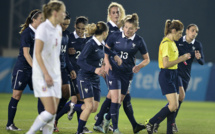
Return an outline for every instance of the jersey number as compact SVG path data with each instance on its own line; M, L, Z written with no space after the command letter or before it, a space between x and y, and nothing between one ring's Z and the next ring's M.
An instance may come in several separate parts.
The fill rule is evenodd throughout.
M121 51L121 53L120 58L127 59L128 57L128 53L126 52Z
M103 60L103 58L101 58L100 61L99 66L102 66Z
M77 60L80 55L82 53L80 51L76 51L77 56L75 57Z

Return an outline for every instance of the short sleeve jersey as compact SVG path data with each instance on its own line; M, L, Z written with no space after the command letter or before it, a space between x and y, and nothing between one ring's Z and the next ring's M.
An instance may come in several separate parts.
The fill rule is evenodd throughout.
M60 61L60 54L62 35L62 29L60 25L58 25L55 27L53 26L51 22L47 19L45 22L41 23L37 29L35 38L36 40L40 40L44 43L42 52L41 53L42 58L44 62L44 64L49 74L52 78L54 82L61 80ZM34 54L33 59L33 77L42 79L44 78L43 75L42 71L35 57L35 50L37 46L37 44L35 44Z
M179 54L178 49L174 41L172 41L166 37L161 41L161 43L159 47L159 52L158 56L159 54L158 60L159 64L159 68L163 68L164 70L163 62L163 58L167 56L169 59L169 61L173 61L177 59L178 59ZM176 69L178 68L178 64L177 64L173 66L168 68L169 69Z
M118 31L111 34L107 41L107 44L111 49L114 52L120 57L121 57L122 61L123 61L121 66L118 66L116 62L114 61L113 57L109 56L109 60L113 68L114 68L121 72L128 73L132 73L132 69L135 65L135 56L138 51L140 51L141 55L143 55L147 53L148 52L146 44L142 37L141 37L136 34L134 34L130 39L126 38L123 32Z

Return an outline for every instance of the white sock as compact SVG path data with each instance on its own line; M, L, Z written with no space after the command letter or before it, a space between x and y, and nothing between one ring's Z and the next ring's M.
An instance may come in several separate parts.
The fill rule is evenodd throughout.
M53 116L55 116L50 113L46 111L44 111L39 114L41 115L38 115L30 129L26 134L35 134L36 130L37 131L42 127L48 123L46 122L48 122L53 119Z
M52 120L47 123L43 128L43 134L52 134L53 132L54 127L54 123L56 115L57 114L55 114Z

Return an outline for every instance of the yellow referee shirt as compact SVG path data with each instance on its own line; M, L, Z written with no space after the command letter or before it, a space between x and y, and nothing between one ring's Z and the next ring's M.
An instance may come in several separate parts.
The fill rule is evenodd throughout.
M159 55L158 53L159 57L158 55L159 68L164 68L163 63L163 57L166 57L166 55L169 59L169 61L173 61L177 59L178 59L179 53L176 45L174 41L172 41L166 37L161 41L161 43L159 47ZM178 64L177 64L173 66L166 69L176 69L178 68Z

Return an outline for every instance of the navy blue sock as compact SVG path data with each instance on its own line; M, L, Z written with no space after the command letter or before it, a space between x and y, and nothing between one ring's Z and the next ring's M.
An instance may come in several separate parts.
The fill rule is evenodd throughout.
M9 125L13 124L14 118L16 113L17 107L17 103L18 105L19 100L17 100L12 97L11 98L11 99L8 106L8 119L7 126L11 126Z
M82 110L80 111L76 111L77 115L77 120L79 121ZM77 104L84 104L84 102L82 101L77 101Z
M118 128L118 124L119 112L120 104L118 103L111 103L110 111L112 120L113 130L117 129Z
M78 134L82 133L83 132L83 128L86 124L86 121L84 121L80 119L79 121L78 128Z
M74 109L74 111L78 112L82 112L81 106L84 104L75 104Z
M149 120L150 123L153 124L157 122L159 120L164 120L171 112L167 106L166 106L162 108L154 117Z
M70 110L70 103L66 103L62 110L56 115L56 119L55 120L57 121L65 114ZM70 102L71 102L71 101L70 100Z
M39 114L43 111L45 110L43 105L39 97L38 100L38 105L37 106L38 110L38 114Z
M95 124L95 126L98 126L102 123L104 114L107 112L107 109L110 109L111 101L111 99L106 98L102 105L100 109L100 112L97 114L98 118Z
M66 103L68 99L62 97L60 100L58 107L57 114L62 110Z
M157 120L157 122L155 123L159 124L166 118L161 119ZM168 107L169 103L168 103L163 107Z
M123 102L123 107L126 114L129 120L132 125L133 129L134 129L137 124L137 123L134 117L133 110L131 102L131 98L130 94L127 94L124 99Z
M181 105L182 101L179 101L179 105L177 111L176 109L175 116L173 122L174 124L175 122L175 118L176 118Z
M173 134L172 130L172 126L174 122L173 123L175 116L175 112L171 112L167 117L167 134Z

